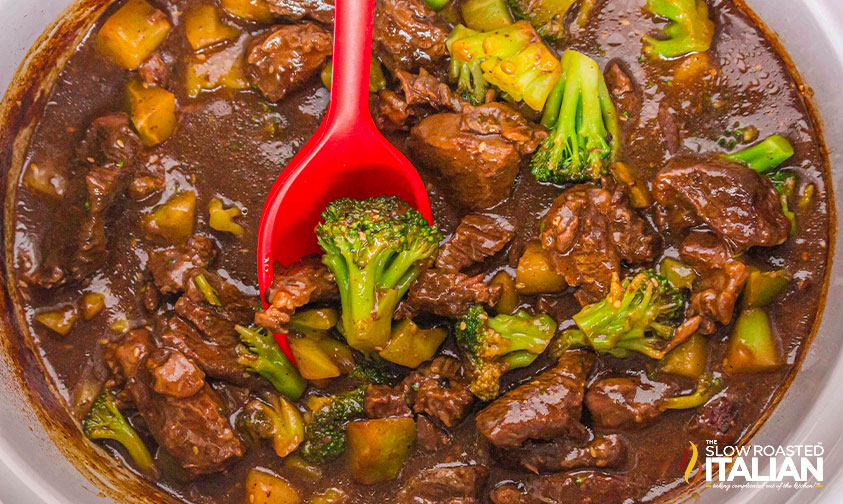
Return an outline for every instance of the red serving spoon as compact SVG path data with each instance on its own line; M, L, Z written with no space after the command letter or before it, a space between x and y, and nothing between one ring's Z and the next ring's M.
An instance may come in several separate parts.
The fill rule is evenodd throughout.
M324 120L314 135L285 168L272 187L263 209L258 233L257 256L259 287L262 300L266 308L265 292L271 283L275 264L289 265L319 250L314 231L327 204L340 197L365 198L384 194L398 196L421 212L432 223L432 216L429 199L423 182L413 166L377 129L369 111L369 84L373 21L375 0L336 0L331 98ZM277 334L276 340L288 356L293 359L284 334Z

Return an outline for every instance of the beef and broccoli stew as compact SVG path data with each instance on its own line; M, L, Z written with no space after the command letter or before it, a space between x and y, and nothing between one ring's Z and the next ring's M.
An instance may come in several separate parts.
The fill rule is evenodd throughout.
M688 445L744 443L775 405L805 353L823 299L831 225L826 157L803 87L775 44L740 0L376 0L369 105L378 128L419 168L433 204L433 223L393 195L332 201L314 232L322 253L276 267L274 280L262 299L257 287L255 240L262 206L275 177L318 127L328 103L331 74L333 0L125 0L109 6L67 62L34 131L13 202L9 270L19 310L72 414L94 446L179 501L200 504L492 503L500 504L653 502L686 491L682 460Z

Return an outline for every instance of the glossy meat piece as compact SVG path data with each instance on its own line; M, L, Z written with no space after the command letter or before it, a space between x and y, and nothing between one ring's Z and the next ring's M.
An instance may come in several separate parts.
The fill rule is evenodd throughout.
M168 294L183 292L188 273L195 268L203 268L209 266L217 256L218 252L216 245L209 239L200 235L194 235L184 244L164 249L157 250L150 253L147 266L151 273L154 281L161 293Z
M495 488L491 494L491 499L494 504L625 504L629 502L630 496L637 494L633 482L629 476L612 474L590 471L578 471L570 473L534 477L525 483L523 491L513 484L508 484Z
M683 241L680 247L680 258L687 263L697 269L703 271L722 268L729 262L733 260L734 254L729 250L729 246L714 233L706 230L691 230Z
M488 470L484 467L477 465L461 465L438 467L424 470L410 478L399 491L396 502L402 504L477 504L482 502L481 493L488 478Z
M307 22L296 25L278 25L268 32L255 38L249 45L247 61L247 73L252 83L259 88L268 100L275 102L282 100L288 93L299 88L319 71L332 51L332 35L314 23Z
M171 455L179 461L184 469L193 476L218 472L244 454L245 449L228 422L227 414L219 397L206 383L195 393L187 397L175 397L154 391L154 377L164 372L160 368L165 367L172 351L155 348L151 333L145 330L136 330L127 334L115 352L127 381L127 387L141 416L153 437ZM197 371L180 370L186 377Z
M515 234L514 226L502 218L480 214L470 214L463 218L450 240L441 247L435 264L438 269L446 271L460 271L475 263L480 262L500 251L508 244Z
M331 300L338 298L338 292L334 276L318 257L306 257L299 262L286 267L280 267L276 269L272 283L266 292L266 299L270 306L263 310L256 313L253 322L274 332L287 332L286 326L296 309L311 302Z
M450 435L432 421L425 415L418 415L416 420L417 440L418 446L424 451L431 453L435 453L451 445L453 441Z
M742 432L741 412L740 405L728 395L724 395L711 400L699 409L689 423L687 428L689 432L703 439L716 441L720 447L735 443Z
M644 381L639 377L628 377L606 378L598 381L591 385L585 395L585 404L591 414L595 426L611 428L629 427L646 424L661 415L663 411L660 407L665 399L671 395L673 390L670 385L658 382Z
M385 385L369 385L367 388L364 403L364 410L367 417L371 419L397 417L405 417L412 416L412 412L408 406L405 395L400 388L395 388Z
M334 0L265 0L271 11L280 16L292 21L298 21L305 18L310 19L325 24L332 24L334 20Z
M198 328L212 341L222 345L235 340L235 324L248 325L252 322L257 304L256 300L245 295L234 285L224 281L216 274L200 268L189 271L185 285L185 294L175 303L175 311ZM219 306L212 306L200 291L194 279L200 275L205 279L217 295Z
M193 396L205 386L205 373L193 362L180 352L174 351L161 356L154 363L152 359L147 362L152 379L152 387L155 392L177 398L185 398Z
M623 67L620 61L614 60L609 62L604 73L605 80L613 101L616 107L621 124L637 121L641 111L642 103L642 98L640 89Z
M396 318L411 318L419 313L428 313L453 318L458 318L465 314L469 307L475 304L480 304L491 307L500 299L502 288L498 285L489 285L484 281L483 274L471 277L461 273L435 270L428 270L419 277L410 289L407 298L396 311Z
M589 467L596 468L614 468L622 466L626 462L627 450L625 442L619 435L612 434L604 436L598 436L586 443L581 441L568 439L560 439L542 443L527 442L521 447L511 449L501 450L497 458L500 463L506 466L522 467L536 474L555 472L560 472Z
M167 89L169 85L175 63L173 58L170 54L157 51L142 63L138 69L138 73L141 80L146 86L155 86Z
M409 374L399 386L403 391L413 409L417 413L424 413L449 427L455 426L466 416L474 402L474 395L470 392L462 365L455 359L448 357L438 357L429 364Z
M249 372L237 360L238 355L236 349L237 341L232 333L228 342L220 341L215 342L208 339L191 324L179 317L173 316L167 321L166 326L160 337L163 344L168 347L179 350L192 360L210 377L252 389L266 388L266 382L259 376Z
M587 376L596 361L592 354L580 351L571 351L563 354L556 366L542 373L532 380L506 393L477 414L476 425L478 431L498 447L511 448L519 446L528 439L548 440L564 436L581 440L587 433L580 421L583 397Z
M428 5L425 0L377 0L373 30L373 51L392 73L396 74L399 70L414 71L420 68L436 73L436 64L443 60L446 54L445 42L449 34L448 26Z
M417 74L401 70L397 72L396 77L401 85L398 94L394 91L386 89L373 96L370 103L370 109L378 128L388 131L407 130L423 118L437 111L460 112L467 102L458 95L446 84L422 68Z
M670 154L676 154L682 147L679 128L671 108L667 101L663 100L659 105L657 116L657 121L661 135L663 141L667 150Z
M612 192L603 189L585 185L578 185L568 189L555 199L553 205L544 218L541 241L549 260L559 274L563 275L569 285L583 287L588 294L589 302L605 297L613 274L619 274L621 260L635 265L653 261L660 251L660 239L648 223L631 208L626 193L620 186Z
M410 148L417 161L433 169L462 205L473 210L482 210L493 206L508 197L518 171L521 157L534 151L540 141L547 134L544 130L529 123L516 111L507 105L498 102L475 107L466 105L460 114L454 113L436 114L425 118L411 130Z
M787 238L791 224L784 215L777 193L767 178L748 168L734 163L716 158L701 159L697 158L681 158L673 160L659 172L653 183L653 196L668 214L677 212L681 215L692 212L704 223L728 243L740 250L744 250L754 246L773 246L783 243ZM674 232L677 219L669 217L660 219Z
M101 117L92 122L86 132L85 137L79 149L78 155L81 161L96 165L101 165L109 163L120 164L133 164L143 147L139 137L132 128L128 115L124 113L117 113Z
M702 315L707 319L719 322L725 325L731 321L736 303L749 276L749 268L744 264L735 260L730 260L720 268L709 271L696 283L691 295L691 307L690 314L695 315ZM715 329L713 324L703 324L701 331L705 334L712 334Z

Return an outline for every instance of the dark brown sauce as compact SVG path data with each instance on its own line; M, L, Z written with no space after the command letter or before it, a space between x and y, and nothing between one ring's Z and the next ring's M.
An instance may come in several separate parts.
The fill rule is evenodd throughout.
M798 233L779 247L751 250L747 261L753 265L788 268L802 288L788 291L769 308L775 332L782 343L787 364L775 372L727 378L727 387L741 399L743 430L747 431L763 416L805 351L823 294L829 243L829 206L826 187L827 166L812 119L796 81L767 37L729 0L719 0L712 5L718 28L711 53L722 72L716 82L680 89L669 81L667 67L640 60L642 35L653 32L653 22L643 15L639 0L617 0L600 6L588 27L572 36L571 47L593 56L603 68L608 61L619 58L645 92L641 118L625 129L627 158L650 178L670 157L662 143L657 124L658 104L665 102L673 109L684 147L696 152L722 151L717 142L725 130L753 124L763 137L775 133L787 135L797 152L787 165L798 169L800 184L813 183L817 192L810 206L798 211ZM158 164L166 175L167 191L137 204L127 199L109 217L110 256L105 266L85 282L84 289L106 293L106 310L91 322L79 321L69 335L61 339L33 321L36 310L76 302L84 287L74 283L51 291L19 291L24 303L16 308L26 317L49 371L63 396L78 379L84 360L111 323L124 318L139 323L145 318L137 296L150 247L135 225L140 212L187 188L199 195L196 231L213 238L223 251L216 265L221 275L249 294L256 295L255 244L262 202L277 174L315 130L327 105L328 93L316 79L278 104L268 104L257 91L204 93L194 100L177 90L181 120L173 138L144 154L149 164ZM32 163L69 167L86 127L97 117L121 109L128 73L104 61L89 38L72 57L52 92L31 141L23 174ZM418 453L411 458L397 481L370 487L353 485L343 469L342 460L322 468L325 477L314 482L286 468L268 447L250 449L245 457L225 472L184 483L168 473L157 484L188 502L238 503L242 501L244 476L251 467L265 467L293 482L303 496L330 486L344 487L361 502L389 501L403 482L418 471L440 462L437 455ZM638 497L648 501L683 486L681 462L688 442L705 443L684 430L694 411L669 412L652 426L626 433L632 455L622 472L635 472L653 488ZM14 265L25 271L48 233L47 243L59 244L80 217L76 210L36 197L22 188L14 210ZM514 243L535 237L538 221L561 190L537 183L524 165L511 197L489 212L522 224ZM246 231L241 239L209 229L205 208L214 196L249 210L240 220ZM465 211L452 205L446 189L429 182L435 217L443 232L452 233ZM454 431L461 450L457 460L472 461L479 450L472 417ZM644 358L618 359L603 356L594 380L603 373L646 369L653 364ZM567 319L580 308L568 293L549 299L557 319ZM506 250L475 269L489 275L511 267ZM492 466L488 490L503 481L518 481L524 474ZM165 44L176 54L189 51L174 15L174 29ZM526 379L548 362L542 360L532 368L508 375L508 383ZM158 2L182 13L197 1ZM83 179L70 177L69 192L84 193ZM722 361L724 345L712 345L710 362ZM391 139L406 152L406 137L394 134ZM721 328L712 341L725 341L729 328ZM675 250L668 243L667 254L675 256Z

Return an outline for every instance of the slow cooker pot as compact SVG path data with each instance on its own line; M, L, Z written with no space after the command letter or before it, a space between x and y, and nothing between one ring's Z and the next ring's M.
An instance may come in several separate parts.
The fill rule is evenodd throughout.
M60 404L39 367L39 361L17 331L5 287L0 303L0 395L0 503L63 504L169 502L173 499L150 489L85 443ZM702 503L840 503L843 499L843 403L840 399L843 380L843 342L839 335L843 322L843 265L838 261L832 264L825 309L814 339L798 373L780 403L752 440L753 445L823 445L823 488L730 491L710 489L687 499ZM0 35L0 90L7 90L0 108L0 162L5 190L9 169L17 164L16 155L26 149L27 126L37 115L53 80L62 67L68 50L76 45L89 25L109 0L0 0L0 18L4 21ZM812 93L829 151L833 191L843 195L843 124L843 92L843 0L746 0L748 4L776 34ZM837 223L838 234L834 247L835 257L843 252L843 240ZM843 212L843 198L834 200L837 213Z

